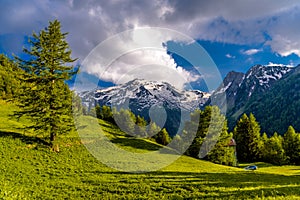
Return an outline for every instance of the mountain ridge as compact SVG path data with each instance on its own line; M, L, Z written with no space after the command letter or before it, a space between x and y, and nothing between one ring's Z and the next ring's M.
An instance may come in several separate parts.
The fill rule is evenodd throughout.
M225 78L222 85L211 95L210 99L218 99L218 95L222 93L226 95L226 99L222 103L223 106L227 106L227 110L226 114L228 121L229 129L232 130L240 116L244 113L253 113L261 124L262 131L271 135L276 131L279 131L282 135L289 125L291 125L300 128L290 121L288 120L284 120L277 114L285 111L289 113L291 108L295 102L291 102L282 106L281 102L278 102L278 97L271 100L269 96L280 96L282 97L281 101L288 98L292 99L292 97L286 95L289 90L295 89L295 84L289 84L286 89L280 89L286 91L278 93L278 91L284 81L290 82L294 73L300 69L299 65L295 67L291 67L280 65L265 66L261 65L255 65L246 72L241 79L242 74L237 72L230 72ZM280 127L274 123L271 122L273 118L272 116L276 116L287 123L281 123L281 121L277 121ZM240 81L232 82L230 85L227 80L232 80L234 76L238 76ZM273 110L274 106L281 109L277 109L272 113L268 112L268 110ZM262 114L263 113L269 113L269 116ZM271 127L277 127L278 130L274 128L268 128ZM295 120L298 117L294 117Z
M261 97L269 93L276 93L277 87L279 87L277 83L287 78L296 71L300 71L300 67L291 67L280 65L265 66L263 65L254 65L245 73L232 71L227 74L222 83L212 94L197 90L182 91L177 89L167 82L151 81L140 79L135 79L124 84L110 87L103 89L99 88L93 91L81 93L81 97L86 105L93 106L95 103L101 105L107 105L118 109L123 108L130 109L134 114L142 116L149 122L153 108L156 113L166 115L166 123L165 127L170 132L172 136L181 130L182 119L189 120L189 113L196 109L203 108L208 105L218 105L227 117L228 120L229 130L232 130L239 117L244 113L248 114L252 112L256 115L258 107L263 110L265 106L252 106L260 104ZM262 122L262 130L267 130L265 121L267 117L262 118L263 114L257 116L259 122ZM289 85L288 89L292 89L294 85ZM271 104L277 105L279 102L272 102ZM289 109L287 104L285 109ZM284 94L279 95L284 96Z
M91 103L99 104L101 106L105 105L116 108L118 110L122 108L129 109L136 115L139 115L143 117L149 122L152 117L156 118L156 123L161 126L164 126L173 137L178 131L182 130L184 121L188 120L190 112L203 106L209 97L209 93L204 92L197 90L182 91L177 89L167 82L149 81L141 79L135 79L124 84L103 89L98 89L93 92L82 93L81 97L86 105L92 105Z

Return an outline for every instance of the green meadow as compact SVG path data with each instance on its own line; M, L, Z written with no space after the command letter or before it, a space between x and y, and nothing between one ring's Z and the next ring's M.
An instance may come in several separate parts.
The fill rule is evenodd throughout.
M242 169L249 164L240 164L238 168L219 165L185 156L179 157L176 161L160 170L146 173L129 173L110 168L99 161L89 152L83 143L88 141L80 138L77 132L73 132L60 138L60 153L50 151L42 136L38 136L29 130L24 131L20 128L29 123L26 119L17 120L10 116L17 107L0 100L0 199L300 199L300 166L275 166L265 163L255 163L259 169L255 171L247 171ZM100 120L99 122L104 135L118 147L129 152L141 154L157 150L163 146L149 140L128 137L112 124ZM92 121L89 116L82 119L82 128ZM85 130L92 135L94 130ZM126 166L127 159L122 160Z

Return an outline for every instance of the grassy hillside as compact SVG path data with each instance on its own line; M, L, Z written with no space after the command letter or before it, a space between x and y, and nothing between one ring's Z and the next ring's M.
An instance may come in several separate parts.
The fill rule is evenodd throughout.
M188 199L200 199L204 198L211 199L275 199L300 199L300 167L292 166L278 167L262 163L257 163L259 168L256 172L246 171L241 168L236 168L218 165L184 156L181 157L173 163L159 171L146 173L135 174L120 172L106 166L93 157L87 150L76 133L71 133L60 140L61 146L59 154L53 152L29 131L24 132L18 129L28 122L24 119L18 122L14 119L9 119L8 115L16 108L0 100L0 199ZM114 126L104 121L100 121L102 129L107 137L120 147L128 151L142 153L156 150L162 146L145 139L128 138ZM94 130L85 130L92 135ZM88 116L84 122L90 123Z

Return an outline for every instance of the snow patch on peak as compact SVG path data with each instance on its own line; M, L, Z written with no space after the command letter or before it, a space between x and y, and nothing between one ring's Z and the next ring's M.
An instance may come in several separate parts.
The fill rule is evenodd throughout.
M226 92L226 91L232 84L232 82L229 82L226 86L220 89L220 90L215 93L216 94L220 94Z
M275 66L282 67L287 67L291 68L295 66L291 65L288 65L280 64L270 62L266 65L265 66L273 67Z

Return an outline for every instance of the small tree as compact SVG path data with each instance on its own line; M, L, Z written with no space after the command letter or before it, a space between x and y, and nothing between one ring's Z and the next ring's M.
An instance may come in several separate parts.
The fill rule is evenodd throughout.
M26 59L16 58L21 68L26 72L22 78L22 81L26 83L22 89L22 94L20 95L18 104L22 111L16 112L16 116L23 116L24 115L30 118L32 122L31 128L35 129L37 132L41 132L50 136L50 142L53 150L58 151L58 144L55 143L58 135L61 134L66 133L73 128L73 121L71 116L72 102L72 94L64 81L70 79L76 72L72 66L68 65L76 60L71 58L71 51L68 44L65 40L67 33L61 33L61 26L58 20L50 22L49 26L43 30L39 34L33 33L32 38L28 41L31 46L30 50L25 47L23 52L27 54Z
M168 145L171 141L171 139L166 129L164 128L160 131L159 132L159 133L153 137L157 143L164 145Z
M157 126L155 122L150 122L150 123L147 129L147 133L148 137L151 137L157 134L161 129L159 126Z
M103 105L102 108L101 112L102 118L103 120L107 120L108 121L113 122L113 116L111 108L108 106Z
M95 107L95 112L96 116L98 119L102 119L102 117L101 108L99 104L98 103Z
M135 136L146 137L147 135L146 131L146 127L147 123L144 118L138 115L136 118L136 123L134 132Z
M114 118L116 123L119 127L121 130L130 135L132 135L134 134L136 118L134 114L129 110L121 108L119 112L115 110L113 112Z
M17 67L15 63L2 54L0 54L0 98L5 99L13 99L14 96L17 97L20 84L20 81L15 77L19 77L22 73L22 71Z

